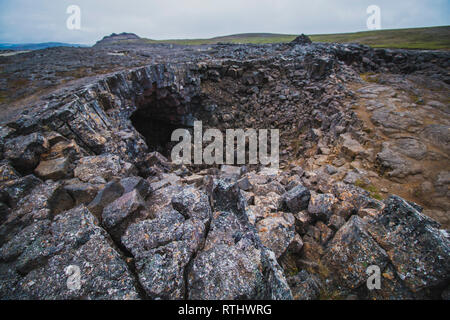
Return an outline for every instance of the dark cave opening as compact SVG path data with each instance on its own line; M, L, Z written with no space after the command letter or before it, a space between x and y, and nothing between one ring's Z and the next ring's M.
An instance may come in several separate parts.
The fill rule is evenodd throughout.
M173 144L171 141L171 136L173 131L177 129L184 127L179 124L173 123L166 119L160 119L149 116L142 112L137 111L132 115L130 119L134 127L143 137L148 147L149 152L157 151L167 157L169 157L171 148Z
M174 130L182 128L189 128L189 119L192 117L191 112L191 103L186 103L185 99L177 92L173 92L167 88L157 88L154 86L136 100L137 108L130 118L131 122L134 127L143 137L147 145L149 152L156 151L169 158L173 146L179 142L172 142L171 137Z

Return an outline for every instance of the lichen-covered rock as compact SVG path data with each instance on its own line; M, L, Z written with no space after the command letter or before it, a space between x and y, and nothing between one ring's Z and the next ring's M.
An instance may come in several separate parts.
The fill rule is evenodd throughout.
M96 197L98 191L98 187L94 185L87 183L74 183L76 184L72 184L64 186L64 188L74 200L76 206L83 204L87 205L88 204Z
M311 218L309 215L306 211L302 211L295 214L294 213L295 223L296 232L302 235L306 234L306 233L311 222Z
M236 246L230 246L223 244L217 244L217 245L200 253L195 259L189 274L189 299L202 300L225 300L248 299L255 299L259 297L259 293L262 289L264 276L261 270L261 252L254 247L250 247L244 250Z
M84 182L88 182L92 179L97 177L101 177L108 181L114 177L118 177L132 173L132 169L129 163L127 163L122 160L116 155L108 154L103 154L105 155L85 157L80 159L78 164L74 171L74 176L78 178Z
M417 292L435 288L448 283L450 275L450 241L447 234L439 229L440 225L435 221L422 214L404 200L396 196L391 196L386 202L386 206L381 215L370 222L368 230L373 237L387 253L399 277L412 292Z
M277 181L271 181L270 183L264 184L258 184L254 185L252 191L255 195L262 196L272 192L281 195L285 194L286 192L285 188Z
M15 283L0 283L0 298L5 299L139 299L138 293L135 288L135 283L127 266L118 253L113 247L105 231L98 227L94 218L83 205L59 215L52 224L47 219L32 225L21 232L6 245L2 249L3 261L18 258L12 263L13 268L25 276L17 277ZM68 287L68 277L73 274L68 272L68 267L75 268L80 271L79 287ZM3 255L5 251L8 255Z
M88 208L97 218L101 219L101 217L104 207L111 203L122 195L124 191L124 189L122 185L116 181L112 181L106 184L104 188L98 192L94 199L89 203Z
M350 204L353 208L357 210L366 200L370 196L369 192L361 188L341 182L338 182L333 184L331 192L337 199L343 202Z
M274 212L280 209L282 205L282 197L277 193L273 192L269 192L269 193L259 196L255 196L254 198L254 202L255 206L264 208Z
M64 138L56 136L57 137L45 137L48 139L51 146L49 151L42 155L43 160L49 160L61 158L66 158L70 161L78 160L80 158L86 155L86 152L80 148L74 140L68 141Z
M140 177L132 176L120 180L120 183L124 189L124 193L126 193L130 192L135 189L138 191L141 196L145 199L148 195L150 192L150 184L144 179Z
M36 221L50 219L64 211L68 210L74 206L74 201L64 189L61 184L57 182L47 181L46 183L42 183L34 188L28 195L22 198L12 212L8 215L6 220L0 227L0 245L8 241L18 233L18 232Z
M14 168L6 161L2 161L0 164L0 183L2 183L14 180L19 178L20 176Z
M0 191L5 199L2 200L9 202L10 206L15 207L17 203L24 197L28 194L37 186L43 182L34 175L26 175L28 176L18 178L13 180L9 180L5 182L0 184Z
M102 223L104 227L108 230L110 234L114 237L120 238L121 233L126 226L128 222L138 215L144 206L144 202L139 192L135 189L133 191L126 193L108 205L103 209L102 219Z
M310 191L306 188L301 185L298 185L290 190L285 194L283 196L283 203L291 213L297 213L307 208L310 200Z
M188 244L182 241L179 242L175 241L149 251L147 255L143 257L136 262L136 267L139 274L139 280L147 295L152 298L157 299L162 299L179 300L185 298L185 288L184 271L193 253Z
M4 157L9 160L18 171L24 174L32 173L38 164L40 159L40 155L48 150L48 142L42 134L38 133L33 133L26 136L20 136L7 141L4 147Z
M313 220L321 220L324 222L328 222L333 213L333 207L336 202L336 198L331 194L313 194L310 199L308 207L308 212L311 216Z
M199 220L205 223L211 219L211 209L208 196L203 192L195 188L191 187L185 187L179 192L178 192L172 197L171 202L172 207L180 213L187 219L192 219Z
M309 226L307 233L308 237L309 236L319 243L323 245L324 245L330 240L333 235L333 231L325 225L322 221L318 221L313 227L313 225Z
M277 265L273 252L264 250L259 244L255 233L243 225L232 212L216 212L211 227L204 249L196 255L188 274L189 299L269 299L289 299L291 294L286 282Z
M69 168L70 163L68 158L58 158L56 159L41 161L38 166L34 171L36 175L44 180L50 179L55 180L66 178L70 175Z
M255 225L260 221L273 214L270 208L263 207L261 206L249 205L246 209L246 213L250 224Z
M293 298L296 300L315 300L319 298L320 290L320 282L317 278L310 274L306 270L302 270L297 274L288 278L288 282L292 290Z
M259 237L264 245L274 252L276 257L279 258L287 249L291 243L294 239L295 233L295 226L294 228L295 218L289 213L284 213L280 212L259 221L256 225Z
M322 259L329 272L330 277L342 292L350 291L357 288L367 280L368 276L366 273L367 268L372 265L377 265L382 271L389 261L387 253L371 236L367 230L367 223L357 216L352 216L348 222L339 230L329 244Z
M38 185L26 196L19 200L15 212L18 214L23 215L33 211L37 211L44 208L48 209L50 213L54 216L73 207L74 205L74 201L64 188L60 182L47 181L47 182Z
M183 235L182 233L183 229L182 227L185 220L181 214L175 210L166 209L161 211L161 217L137 222L129 226L121 239L122 244L129 250L136 259L139 259L147 254L147 251L163 246L168 243L181 240Z
M335 231L339 230L345 223L346 222L344 218L341 216L337 214L335 214L331 216L329 220L329 227Z
M217 210L214 214L204 247L196 256L188 273L189 298L194 299L292 299L291 292L276 260L274 253L268 250L262 245L255 229L248 221L239 191L236 184L220 180L214 182L212 193L216 200L215 206Z
M372 290L367 290L367 298L373 300L410 300L416 298L424 299L420 296L415 296L408 288L399 277L392 265L388 263L388 266L383 270L381 270L380 285L380 289Z
M186 294L185 281L185 274L187 266L202 244L206 235L207 226L211 218L211 211L208 196L192 187L170 187L153 194L149 201L153 206L150 214L153 218L149 220L142 220L130 225L125 232L121 239L122 245L130 251L136 260L136 269L138 273L140 283L149 297L163 299L184 299ZM157 197L159 202L151 203L153 197ZM158 196L158 192L166 196L165 200Z

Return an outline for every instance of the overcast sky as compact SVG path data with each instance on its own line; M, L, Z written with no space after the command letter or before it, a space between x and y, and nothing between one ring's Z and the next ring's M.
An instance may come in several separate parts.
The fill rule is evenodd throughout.
M0 0L0 42L15 43L52 41L91 44L111 33L132 32L142 37L157 39L203 38L239 33L256 32L264 32L294 34L304 33L310 34L350 32L367 30L366 23L367 17L366 10L369 5L375 4L381 8L381 25L383 29L450 25L450 0L305 0L145 0ZM81 30L68 30L65 22L69 16L66 12L68 5L78 5L81 10Z

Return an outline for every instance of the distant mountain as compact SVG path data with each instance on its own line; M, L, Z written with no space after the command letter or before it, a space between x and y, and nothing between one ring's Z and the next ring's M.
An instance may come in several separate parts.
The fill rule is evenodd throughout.
M141 39L140 37L133 33L124 33L126 32L118 34L114 33L110 34L112 35L106 36L101 40L96 43L95 46L107 45L119 42L127 42L139 40Z
M29 50L36 50L55 47L89 47L86 45L74 44L55 42L47 42L45 43L30 43L18 44L4 43L0 43L0 50L12 50L16 51Z

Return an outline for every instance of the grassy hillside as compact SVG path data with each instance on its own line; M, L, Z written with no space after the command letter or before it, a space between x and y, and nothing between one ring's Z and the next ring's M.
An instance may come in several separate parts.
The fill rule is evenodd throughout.
M425 49L450 49L450 26L446 26L444 27L418 28L372 31L353 33L321 35L312 35L311 38L314 42L336 42L340 43L347 42L356 42L374 47L383 48Z
M336 42L340 43L351 42L356 42L374 47L383 48L427 49L450 49L450 26L442 27L419 28L405 29L385 30L350 33L319 35L310 35L313 42ZM145 39L139 40L148 43L169 43L187 45L214 44L219 42L244 43L252 43L257 44L272 43L289 42L295 39L296 35L261 33L247 33L213 38L209 39L191 39L169 40L151 40Z
M296 35L275 34L267 33L246 33L244 34L240 34L218 37L207 39L190 39L168 40L144 40L148 43L170 43L184 45L216 44L221 42L232 43L250 43L257 44L274 43L289 42L296 38Z

